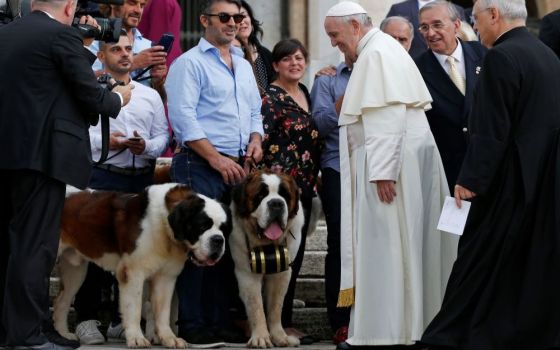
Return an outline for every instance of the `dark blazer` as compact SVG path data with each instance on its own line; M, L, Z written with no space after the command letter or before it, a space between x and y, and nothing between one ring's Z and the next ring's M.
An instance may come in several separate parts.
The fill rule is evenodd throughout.
M554 51L560 59L560 10L556 10L548 14L542 18L539 35L539 39L543 42Z
M478 77L477 70L479 73L487 50L478 42L461 42L465 62L466 84L466 92L465 96L458 90L431 50L424 53L415 60L433 99L432 108L426 114L441 156L450 189L454 187L459 172L467 149L468 116L470 111L474 87Z
M84 47L79 33L73 28L48 17L44 12L36 11L1 28L0 35L0 70L0 138L1 142L0 169L23 169L36 170L62 182L81 188L86 187L91 173L91 153L88 129L90 124L97 122L99 114L117 117L121 104L118 95L103 88L96 81L91 65L95 57Z
M395 16L401 16L407 18L412 24L414 28L414 36L409 53L413 59L427 50L427 45L422 35L418 30L419 24L419 5L418 0L406 0L392 5L386 17ZM455 5L463 21L465 18L464 10L460 5Z

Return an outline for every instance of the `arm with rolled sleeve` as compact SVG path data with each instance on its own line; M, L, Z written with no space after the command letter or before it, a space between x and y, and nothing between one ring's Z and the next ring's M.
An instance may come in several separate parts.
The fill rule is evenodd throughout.
M320 135L328 135L334 130L338 130L338 114L335 108L335 96L332 95L330 85L331 77L327 76L318 76L315 80L311 93L312 107L312 116L318 128Z
M171 67L165 85L168 96L168 113L170 123L179 142L183 144L188 141L202 140L206 138L206 134L200 126L197 120L197 106L199 101L201 89L203 83L201 75L194 62L185 57L180 57Z
M406 107L403 103L379 108L367 108L363 110L362 118L368 171L368 180L371 182L382 180L388 180L397 181L400 173L403 157L406 128Z
M163 104L158 94L153 91L153 103L154 117L151 126L149 139L145 140L146 144L146 147L142 155L143 158L154 159L160 156L165 150L168 144L169 140L168 124L166 118Z

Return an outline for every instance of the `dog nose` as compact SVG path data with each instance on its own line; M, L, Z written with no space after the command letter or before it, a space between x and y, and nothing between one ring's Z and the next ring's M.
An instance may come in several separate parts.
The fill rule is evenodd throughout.
M217 250L221 250L225 240L224 239L221 235L214 235L209 238L210 243L210 246L211 250L215 251Z
M273 199L268 202L268 207L271 212L275 212L282 211L284 208L284 204L282 200L278 199Z

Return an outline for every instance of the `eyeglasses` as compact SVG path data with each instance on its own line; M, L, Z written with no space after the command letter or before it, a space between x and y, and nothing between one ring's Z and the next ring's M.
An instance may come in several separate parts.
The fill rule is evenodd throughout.
M214 14L202 14L205 16L209 17L214 16L218 17L220 22L223 23L228 23L232 17L234 21L237 24L241 23L246 16L242 14L238 14L230 15L231 14L220 12L222 13Z
M473 12L470 17L471 24L472 22L474 25L477 21L477 15L485 11L492 9L492 7L490 7L479 11L476 13Z
M443 29L446 25L444 22L438 21L437 22L430 24L425 24L421 25L418 29L421 33L427 33L431 27L435 32L436 31Z

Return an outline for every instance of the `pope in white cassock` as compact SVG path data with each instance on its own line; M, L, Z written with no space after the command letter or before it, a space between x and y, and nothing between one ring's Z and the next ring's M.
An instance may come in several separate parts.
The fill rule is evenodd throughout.
M431 107L431 97L415 64L408 54L396 40L373 27L365 9L353 2L340 2L328 11L324 25L332 44L356 62L346 90L339 117L342 197L341 236L341 254L342 264L339 306L352 306L349 339L337 347L342 350L362 345L411 345L420 339L425 328L440 308L449 274L455 259L458 239L436 229L439 217L448 188L440 156L424 112Z

